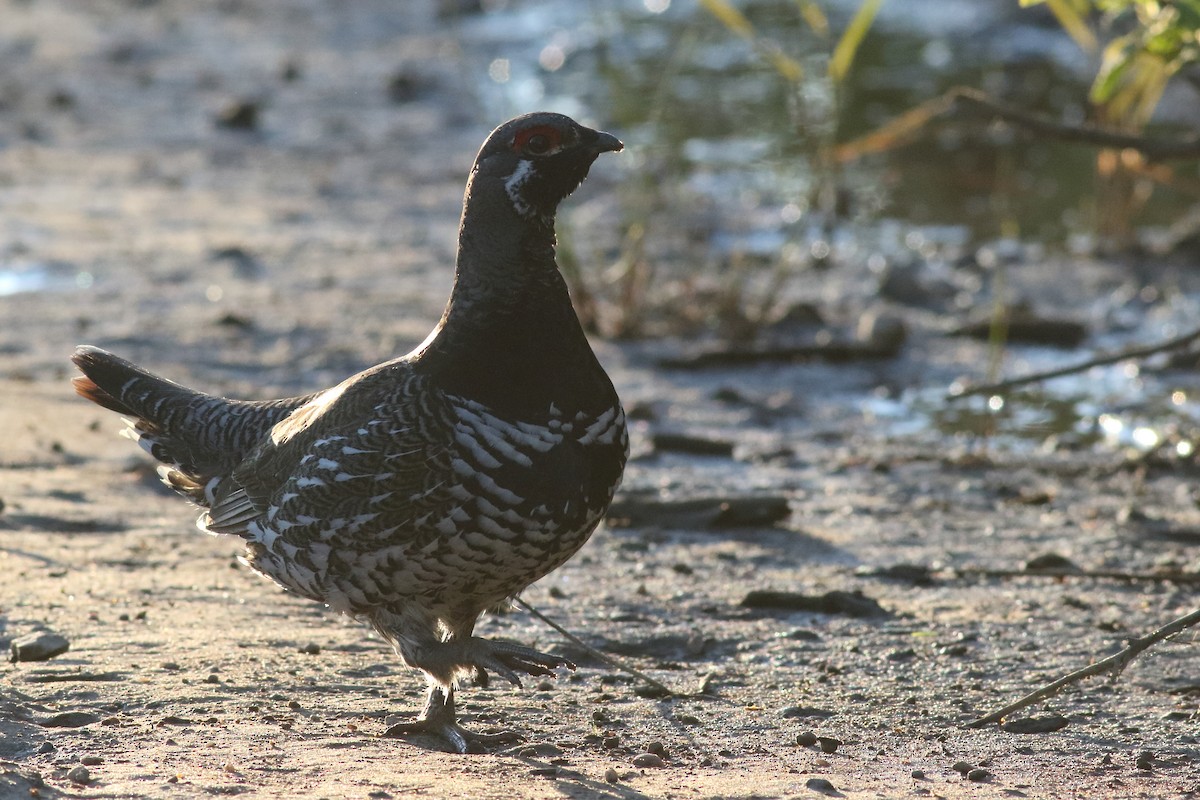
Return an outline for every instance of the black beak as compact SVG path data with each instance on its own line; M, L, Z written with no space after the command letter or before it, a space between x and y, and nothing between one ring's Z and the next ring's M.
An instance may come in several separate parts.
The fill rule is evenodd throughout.
M615 137L605 132L590 130L590 136L585 137L585 143L597 154L605 152L618 152L623 150L623 143Z

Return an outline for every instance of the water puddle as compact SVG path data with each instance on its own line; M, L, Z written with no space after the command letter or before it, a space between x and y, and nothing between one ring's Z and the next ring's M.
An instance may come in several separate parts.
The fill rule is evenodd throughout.
M944 388L906 392L898 398L871 396L864 398L860 406L865 417L892 435L948 439L966 444L983 443L1012 451L1100 448L1137 454L1159 451L1166 457L1190 458L1200 443L1200 380L1192 373L1169 371L1142 373L1134 364L1128 363L1095 368L1079 375L1067 376L1000 395L948 399Z
M91 273L78 270L71 265L59 262L9 261L0 263L0 297L40 291L56 291L90 288L94 280Z
M537 107L586 116L598 108L629 145L623 162L634 203L688 231L696 250L663 262L737 264L741 258L761 264L913 260L951 270L961 257L983 258L982 242L1034 243L1021 263L1045 262L1047 251L1085 251L1093 237L1095 151L967 118L942 118L906 145L833 167L827 157L831 144L859 138L955 85L977 86L1024 108L1067 120L1081 119L1094 65L1055 23L1007 2L900 0L885 2L843 86L827 77L831 39L819 35L792 2L738 3L755 31L741 38L696 4L658 0L628 0L603 6L566 1L495 0L485 13L464 18L462 32L479 64L482 99L496 118ZM1003 397L947 400L943 389L860 398L863 414L894 434L986 441L1012 448L1103 447L1144 452L1168 446L1185 456L1200 433L1200 383L1183 372L1140 373L1124 363L1026 388ZM1038 371L1083 360L1091 350L1042 354L1035 348L1011 348L1005 374ZM1163 225L1178 216L1178 206L1160 191L1139 214L1138 226ZM1103 341L1100 347L1161 340L1163 334L1142 310L1119 342ZM844 29L860 0L821 2L835 32ZM787 78L771 62L772 49L800 67L803 76ZM1178 321L1180 331L1195 323L1185 312Z

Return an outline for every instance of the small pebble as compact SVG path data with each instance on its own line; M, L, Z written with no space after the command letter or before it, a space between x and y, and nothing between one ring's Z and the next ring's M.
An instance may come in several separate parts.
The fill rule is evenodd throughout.
M299 649L300 654L315 655L320 654L321 650L320 646L315 643L310 642Z
M811 747L817 744L818 739L814 732L808 731L797 734L796 741L798 745L806 747Z
M818 737L818 741L821 751L827 754L833 754L843 742L838 739L830 737Z
M92 755L88 755L81 758L80 760L82 765L89 766L94 766L102 764L105 760L101 757Z
M632 764L636 767L660 767L664 766L664 760L658 755L653 753L645 752L635 756L632 760Z
M667 755L666 749L662 743L658 741L651 741L645 746L645 751L652 754L657 755L661 758L665 759Z
M1153 752L1149 751L1144 751L1137 756L1136 766L1139 770L1150 771L1154 769L1155 763L1155 756Z
M551 743L541 743L520 748L519 755L529 758L549 758L562 756L563 752L560 748Z
M220 111L215 121L219 127L237 130L256 130L259 123L259 105L252 101L244 100L232 102Z
M964 775L973 769L974 765L964 761L958 761L952 767L952 769Z
M986 782L991 779L992 774L989 770L982 768L975 768L968 771L966 774L967 779L973 782Z
M614 768L610 767L604 773L605 781L610 784L617 784L620 779L617 772Z
M49 741L44 741L39 747L36 752L39 754L47 754L55 752L57 749L53 743Z
M841 794L829 780L822 778L809 778L806 783L807 788L818 793L830 796L840 796Z
M924 780L926 776L923 770L916 769L911 772L911 778L918 780Z
M10 644L11 653L10 660L16 662L45 661L69 650L69 640L58 634L48 631L40 631L16 638Z
M69 780L76 784L83 785L90 783L91 779L89 770L83 766L76 766L70 770L67 774Z

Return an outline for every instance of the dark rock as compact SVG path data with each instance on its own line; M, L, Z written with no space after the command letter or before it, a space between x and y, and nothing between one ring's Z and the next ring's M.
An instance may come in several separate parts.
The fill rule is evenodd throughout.
M1086 339L1088 332L1086 325L1075 320L1042 316L1020 305L1008 308L1005 340L1010 343L1032 344L1067 349L1075 349ZM967 322L952 331L952 335L963 336L986 341L991 337L993 322L990 314Z
M249 100L239 100L231 103L221 110L218 114L215 121L217 126L225 129L249 131L258 130L260 108L257 102Z
M925 263L918 261L912 261L901 264L888 264L880 274L878 290L879 296L902 304L922 308L945 309L959 291L951 282L929 275Z
M975 768L970 770L966 774L966 778L973 782L988 782L993 776L989 770L982 768Z
M733 367L766 363L798 363L810 361L822 361L835 364L890 359L897 354L893 348L830 335L813 342L773 342L748 344L728 343L689 349L687 353L659 358L657 364L663 368L693 370Z
M933 576L934 572L932 568L926 565L902 563L865 571L860 574L868 576L900 581L919 586L928 586L935 585L936 581Z
M240 246L230 246L212 250L209 257L214 262L224 262L231 266L235 275L245 278L251 278L260 274L263 270L261 262L252 254Z
M898 353L908 338L908 326L900 316L872 310L860 317L855 334L857 340L882 352Z
M706 437L667 432L656 432L651 437L654 449L660 452L676 452L697 455L732 457L735 443Z
M814 707L798 706L788 706L781 710L781 716L786 719L795 718L827 718L836 716L836 711Z
M559 757L563 755L563 750L552 743L545 742L523 747L519 752L519 756L530 758L534 757L541 758L546 758Z
M660 699L673 696L670 690L662 686L650 684L640 684L634 687L634 694L640 697L651 699Z
M600 649L617 655L644 658L650 657L665 660L686 660L701 655L697 651L696 634L664 633L635 638L621 639L604 639L599 645ZM715 640L703 638L701 652L711 645L716 644Z
M1057 571L1080 572L1080 568L1072 561L1056 553L1045 553L1027 560L1023 566L1024 570L1028 572L1047 571Z
M769 527L791 516L791 507L787 497L778 495L755 495L731 498L722 501L710 525L715 528Z
M387 95L390 101L397 104L403 104L411 102L419 98L428 88L428 81L416 73L401 70L394 74L388 81L386 89Z
M40 631L16 638L10 644L11 653L10 660L16 662L44 661L66 652L69 648L69 640L58 634L48 631Z
M56 714L42 721L41 726L47 727L76 728L99 722L101 718L97 715L86 712L75 711Z
M796 741L798 745L806 747L811 747L816 745L818 741L818 737L812 731L804 731L796 735Z
M651 768L663 767L665 763L662 757L656 754L647 752L643 752L635 756L632 760L632 764L637 767L653 767Z
M1057 714L1048 714L1048 715L1028 717L1006 721L1000 727L1004 732L1019 734L1036 734L1047 733L1063 729L1069 725L1069 721L1064 716Z
M841 740L831 737L818 737L818 744L822 752L828 754L834 753L843 742Z
M806 781L806 787L813 791L826 796L839 797L844 796L829 780L822 778L811 778Z
M756 590L748 593L741 602L741 606L751 608L803 611L858 617L887 616L888 612L881 607L876 601L857 592L831 591L821 595L806 595L794 592L763 590Z
M717 529L770 527L790 516L791 509L788 497L781 495L755 495L663 500L656 497L640 497L635 495L618 497L611 505L608 514L609 523L614 526L639 528L653 526L674 529Z

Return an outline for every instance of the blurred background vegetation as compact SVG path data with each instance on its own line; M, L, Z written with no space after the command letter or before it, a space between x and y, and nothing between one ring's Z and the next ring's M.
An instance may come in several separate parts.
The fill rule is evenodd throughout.
M619 254L593 253L582 223L564 230L566 266L591 327L616 337L706 329L746 337L787 311L794 282L847 259L961 259L990 242L1002 253L1017 242L1084 255L1147 249L1164 253L1195 239L1200 188L1194 157L1152 160L1132 148L1101 148L944 102L944 92L962 85L1068 131L1080 128L1177 139L1193 135L1200 121L1197 62L1200 0L949 0L932 4L915 0L646 0L635 4L579 6L577 25L565 26L567 11L538 4L547 44L524 62L517 48L503 50L505 94L515 109L531 93L604 111L634 146L624 199L625 235ZM530 8L494 3L489 16L503 28L505 13L529 35ZM610 265L598 274L576 266L598 261ZM687 265L682 275L662 264Z

